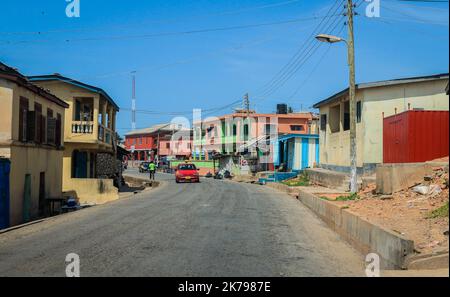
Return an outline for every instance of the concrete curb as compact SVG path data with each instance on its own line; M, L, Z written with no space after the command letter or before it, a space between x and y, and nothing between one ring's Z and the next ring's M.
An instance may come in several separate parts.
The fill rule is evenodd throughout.
M36 224L49 220L54 217L50 217L48 218L42 219L30 222L24 224L18 225L8 228L0 230L0 235L6 233L19 229Z
M414 254L414 242L402 236L364 219L351 212L328 201L321 199L313 194L300 190L299 193L299 200L317 215L333 230L364 255L371 253L375 253L380 256L381 264L381 269L406 269L407 265L406 261L408 256Z
M77 213L78 212L70 212L68 213L60 214L55 216L49 217L46 218L33 221L23 224L0 230L0 235L13 231L20 229L37 224L45 222L52 220L56 220L62 216L66 216ZM105 203L97 205L92 205L91 207L85 208L88 209L95 206L95 207L99 207L117 202L118 202L124 199L128 199L136 195L138 195L131 192L129 193L131 194L124 196L118 198L120 199L115 200ZM145 193L145 192L153 190L157 188L163 188L168 183L161 181L154 187L150 187L145 189L138 193L139 194ZM142 181L144 181L149 182L147 181L142 179ZM78 211L81 211L85 209L82 209Z
M445 269L449 269L449 252L445 250L445 252L430 254L416 255L412 256L407 259L407 266L408 270L426 270Z

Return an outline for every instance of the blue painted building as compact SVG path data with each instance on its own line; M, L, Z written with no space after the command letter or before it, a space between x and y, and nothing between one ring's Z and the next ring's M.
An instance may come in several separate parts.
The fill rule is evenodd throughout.
M287 134L289 135L280 136L276 144L274 144L274 165L277 166L284 164L288 171L298 171L313 167L319 163L319 135L303 134Z

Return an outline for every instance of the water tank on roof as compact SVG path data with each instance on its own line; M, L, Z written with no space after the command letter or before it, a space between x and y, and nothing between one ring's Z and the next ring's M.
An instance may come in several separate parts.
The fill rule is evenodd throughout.
M277 104L277 114L287 114L288 112L288 105L286 104Z

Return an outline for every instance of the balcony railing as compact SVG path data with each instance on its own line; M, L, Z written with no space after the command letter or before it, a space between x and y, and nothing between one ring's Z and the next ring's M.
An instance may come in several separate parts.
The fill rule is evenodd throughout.
M72 133L75 134L93 134L94 130L94 126L93 122L82 122L74 121L76 122L72 122Z

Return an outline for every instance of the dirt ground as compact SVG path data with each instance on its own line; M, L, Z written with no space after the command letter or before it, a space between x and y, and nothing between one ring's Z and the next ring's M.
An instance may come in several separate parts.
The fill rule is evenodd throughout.
M378 224L393 231L401 234L410 239L414 240L416 250L421 253L429 253L448 250L449 246L448 236L449 224L448 212L446 217L430 218L431 212L449 203L448 174L443 167L437 167L424 179L423 186L435 186L435 192L423 195L415 192L412 188L401 191L390 196L381 196L375 194L375 185L370 185L359 193L359 199L350 201L335 201L333 202L345 207L370 221Z

